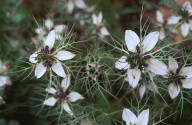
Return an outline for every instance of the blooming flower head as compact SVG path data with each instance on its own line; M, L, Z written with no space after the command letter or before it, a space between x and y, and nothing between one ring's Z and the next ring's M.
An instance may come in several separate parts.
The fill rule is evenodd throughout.
M62 50L57 51L55 47L54 48L55 38L55 30L52 30L48 35L44 42L43 48L34 53L29 57L29 61L32 63L36 64L35 72L35 76L38 78L42 77L48 68L49 69L50 69L58 75L62 77L65 77L66 75L64 70L60 61L63 61L71 59L76 55L68 51Z
M135 32L130 30L126 30L125 35L125 39L126 45L129 51L130 51L128 55L129 56L122 56L117 62L116 60L115 67L118 69L123 70L121 69L127 70L127 77L125 80L129 82L130 86L134 88L136 87L139 81L141 76L141 72L145 69L149 70L154 73L158 75L165 75L167 72L167 68L165 64L157 59L153 58L151 55L147 54L148 52L152 50L158 41L160 36L160 32L157 31L149 33L145 38L141 41Z
M48 34L51 30L55 30L55 36L56 40L60 40L62 38L61 35L62 31L67 27L63 24L54 25L54 22L52 20L48 19L46 19L45 22L44 27L39 27L36 29L35 30L36 34L40 35L40 37Z
M178 15L174 15L169 18L167 24L171 25L180 24L181 24L181 32L183 37L186 37L188 34L191 29L192 31L192 7L190 2L188 1L186 1L183 5L181 9L179 10Z
M177 61L173 58L171 57L170 56L168 60L168 64L169 68L168 66L169 71L167 75L165 76L168 80L169 84L170 83L168 87L168 92L171 98L172 99L176 98L180 92L182 87L186 89L192 89L192 66L185 67L179 68Z
M60 103L62 108L68 113L70 114L68 115L73 115L73 113L68 104L68 101L73 102L75 102L80 99L84 99L84 97L80 94L76 92L73 91L71 92L68 91L68 87L70 86L71 82L71 75L67 75L62 81L61 84L61 88L57 90L55 88L51 87L46 88L46 90L48 93L53 95L53 96L45 100L44 100L43 104L49 106L53 106L57 103L56 102Z
M85 4L84 0L68 0L67 5L67 11L68 13L72 13L75 7L80 8L78 9L83 9L87 8L86 4Z
M99 32L99 36L103 37L106 36L110 35L110 34L107 29L104 25L102 19L103 21L103 16L101 11L98 15L93 14L92 17L93 24L96 26L96 30L100 31Z
M138 116L138 117L132 112L128 109L124 108L122 116L122 118L126 123L126 125L147 125L148 124L149 116L149 109L145 110L142 111Z
M100 64L96 62L93 62L86 65L86 71L88 76L92 78L92 79L96 81L98 78L101 72L100 71L101 65Z

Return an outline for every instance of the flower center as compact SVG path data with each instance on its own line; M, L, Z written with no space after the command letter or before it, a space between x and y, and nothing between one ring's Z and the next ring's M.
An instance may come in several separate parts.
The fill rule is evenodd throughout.
M95 76L93 77L98 77L100 74L100 65L97 63L93 63L91 64L87 64L86 69L88 76L92 77Z
M192 14L191 16L187 10L180 10L179 13L179 15L183 18L179 21L181 22L182 21L186 21L188 23L190 23L188 22L192 20Z
M46 67L52 67L53 64L56 60L53 54L55 50L55 48L54 47L50 49L49 46L45 46L45 48L41 49L41 50L38 57L39 59L39 60L43 61L43 65Z
M182 84L181 80L184 79L186 79L186 76L183 76L179 75L180 68L179 70L179 67L176 71L176 73L175 73L172 71L170 71L168 78L168 83L176 83L176 84L181 86Z
M64 91L63 92L63 88L60 88L60 92L59 95L61 99L66 100L69 98L67 96L69 95L69 91L68 90Z
M145 68L143 67L147 67L147 63L145 61L151 58L151 56L150 55L144 56L143 55L140 50L139 46L136 47L137 53L133 53L128 56L127 61L130 65L132 70L134 68L137 66L138 66L138 67L141 71Z

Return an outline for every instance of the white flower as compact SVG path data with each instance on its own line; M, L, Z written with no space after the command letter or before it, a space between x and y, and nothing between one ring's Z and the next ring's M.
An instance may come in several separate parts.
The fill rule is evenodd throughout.
M180 69L177 62L174 58L170 57L169 56L168 63L169 69L169 73L164 77L167 78L169 83L170 83L168 87L168 92L171 98L171 99L175 99L177 97L181 90L181 86L182 87L186 89L192 89L192 66L184 67L183 67Z
M167 67L164 63L158 60L159 59L152 58L152 56L145 54L152 50L158 41L159 40L160 32L157 31L149 33L143 40L144 41L141 41L135 32L130 30L126 30L125 35L125 39L126 45L128 49L130 52L128 56L129 57L123 56L115 63L115 67L120 70L125 69L123 70L127 70L127 78L124 79L127 81L128 81L130 86L134 88L136 87L140 79L141 75L141 70L142 72L144 68L158 75L164 75L168 73Z
M36 34L40 35L40 37L48 34L50 30L53 30L51 29L55 30L55 36L56 40L60 40L62 38L61 35L62 31L67 28L66 27L64 24L60 24L54 25L54 22L52 20L48 19L46 19L44 25L46 27L39 27L36 29L35 30Z
M178 16L174 15L169 18L168 17L168 21L167 24L172 25L179 24L177 23L181 24L181 32L183 37L186 37L188 34L190 29L191 31L192 29L192 7L190 2L188 1L186 1L183 5L182 9L179 11L179 15Z
M67 5L67 11L68 13L72 13L74 8L76 7L80 9L84 9L88 7L86 5L84 1L85 0L68 0Z
M0 76L0 87L7 85L11 85L12 83L9 77L7 76Z
M140 113L138 117L132 112L128 109L124 108L122 116L122 118L126 123L126 125L147 125L148 124L149 116L149 109L145 110L144 110Z
M62 77L65 77L66 75L64 70L60 61L63 61L71 59L76 55L68 51L62 50L59 51L55 50L54 46L55 40L55 30L52 30L48 35L45 41L42 49L34 53L29 57L29 61L32 63L36 64L35 72L35 76L38 78L42 77L48 68L52 69L56 74Z
M68 101L73 102L75 102L80 99L84 99L84 97L80 94L76 92L73 91L69 93L68 90L67 90L71 83L71 75L67 75L62 81L61 84L61 88L58 90L56 90L56 89L52 87L46 88L46 92L47 92L53 95L53 96L45 100L44 100L43 104L49 106L53 106L55 105L57 101L61 101L61 105L64 110L70 115L73 115L73 113L68 104ZM59 95L56 97L54 97L54 95Z
M97 30L99 30L99 31L98 35L103 38L105 36L111 35L110 34L107 29L106 26L105 28L102 21L103 17L102 13L101 11L98 15L98 16L94 14L92 16L92 20L94 25L96 26Z
M93 62L86 65L86 71L88 76L92 78L92 79L96 81L98 78L101 72L100 70L101 66L100 64L96 62Z

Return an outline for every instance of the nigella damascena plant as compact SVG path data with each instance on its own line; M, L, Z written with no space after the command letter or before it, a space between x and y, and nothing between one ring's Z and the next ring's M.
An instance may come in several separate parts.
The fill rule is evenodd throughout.
M52 30L48 35L44 42L43 46L34 53L29 57L29 61L34 64L35 64L35 76L38 78L42 77L45 73L47 69L54 72L59 76L64 77L66 76L66 74L64 70L61 62L59 61L64 61L72 59L72 58L76 55L68 51L64 50L57 49L57 47L54 47L55 41L55 30Z
M101 70L101 65L100 64L96 62L91 62L93 63L88 63L86 66L86 71L88 76L95 81L97 80L101 73L100 68Z
M93 14L92 17L93 24L95 25L96 29L96 34L100 36L102 38L106 36L109 36L110 34L107 29L104 25L103 20L103 15L101 11L98 15Z
M125 39L126 45L128 49L127 56L122 56L119 60L115 62L115 67L120 70L125 69L123 70L127 70L127 76L124 80L128 81L130 86L134 88L136 87L141 77L141 73L145 71L145 70L149 70L154 73L158 75L164 75L167 73L167 69L165 64L157 59L156 59L149 53L154 47L157 43L159 39L160 35L160 32L157 31L149 33L148 35L143 38L139 38L135 32L130 30L126 30L125 35Z
M148 125L149 117L149 109L143 110L138 116L138 117L131 111L129 109L125 108L123 110L122 118L124 122L125 120L126 124L127 125Z
M179 94L181 90L181 88L190 89L192 89L192 66L183 67L179 67L177 62L174 58L170 57L169 56L168 63L168 72L165 77L166 78L167 78L169 84L168 87L168 92L171 98L171 99L175 99Z
M186 37L188 34L190 30L192 30L192 7L190 2L188 1L186 1L183 5L181 9L179 10L178 15L174 15L169 18L168 17L168 21L167 24L172 25L176 25L174 24L181 25L181 32L183 37Z
M76 102L77 100L84 99L84 97L80 94L76 92L72 91L73 92L69 92L68 87L70 86L71 82L71 76L70 74L68 75L63 79L61 83L61 87L60 88L56 88L50 87L46 88L46 92L49 92L47 93L52 94L52 97L48 98L45 100L44 100L43 104L49 106L53 106L57 103L56 102L61 105L61 109L62 107L68 114L72 116L73 114L74 116L74 114L69 105L67 104L70 102Z

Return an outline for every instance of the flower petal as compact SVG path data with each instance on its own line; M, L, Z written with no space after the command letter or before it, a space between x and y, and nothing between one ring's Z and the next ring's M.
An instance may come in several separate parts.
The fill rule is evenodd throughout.
M57 58L62 61L67 60L69 60L76 56L76 55L68 51L66 51L62 50L58 52L55 56Z
M164 33L160 31L159 34L160 32L159 37L159 39L162 40L165 38L165 34Z
M180 70L179 74L182 76L185 76L187 78L192 78L192 66L186 66L188 67L184 67Z
M7 76L0 76L0 87L7 85L11 85L12 83L9 77Z
M181 32L183 37L186 37L188 35L189 31L189 24L185 23L184 22L181 26Z
M48 19L46 20L45 21L45 27L50 30L53 26L53 22L49 19Z
M181 18L180 16L172 16L168 18L167 23L169 25L174 25L178 23Z
M49 87L45 89L46 91L47 92L51 94L55 94L56 93L56 89L52 87Z
M138 125L138 119L133 112L132 112L128 109L124 108L123 111L122 115L122 119L126 122L126 125Z
M148 64L147 68L152 72L158 75L167 75L168 73L168 69L166 65L162 62L157 59L152 58L146 61L147 65Z
M107 36L110 35L110 34L106 28L107 27L102 27L100 30L100 31L103 36Z
M150 33L146 36L141 44L142 44L142 50L143 48L142 52L145 53L153 49L154 47L157 43L160 37L160 32L158 31L154 31L156 32L152 32Z
M69 106L67 102L66 101L63 103L63 107L64 109L69 115L73 116L73 113Z
M191 8L191 3L189 1L185 1L183 4L183 9L186 10L191 9L192 7Z
M85 4L84 0L76 0L74 1L76 6L77 7L79 8L82 9L86 8L86 4Z
M42 103L45 105L50 106L54 106L57 101L54 97L52 97L47 99Z
M62 33L62 31L67 27L65 25L61 24L57 25L56 25L54 29L56 33L60 33L58 34Z
M74 102L80 99L84 99L84 97L80 94L76 92L72 92L66 97L69 97L69 101Z
M178 64L176 60L170 56L169 55L168 62L169 70L174 72L175 74L176 72L176 71L178 68Z
M97 19L97 23L100 24L102 23L103 15L101 11L98 15Z
M180 87L174 84L174 83L170 83L172 84L169 84L168 88L168 92L171 98L171 99L175 99L178 95L180 91Z
M53 48L55 41L55 30L52 30L48 35L45 41L45 46L48 46L50 50L52 48Z
M33 53L29 58L29 61L32 63L37 63L39 61L37 60L36 59L37 55L38 56L37 52Z
M142 99L144 95L146 90L146 86L144 84L140 86L139 91L140 98Z
M42 61L41 63L37 64L35 70L35 76L38 78L42 77L46 71L47 67L44 66Z
M66 77L66 75L61 63L59 62L61 61L58 61L54 63L51 68L52 68L53 71L58 75L62 77Z
M72 12L74 8L74 4L72 0L69 0L67 3L67 11L68 13L72 13Z
M115 68L119 69L120 70L124 69L125 70L129 68L131 66L126 62L127 58L126 56L122 56L119 60L118 58L118 61L115 62Z
M125 39L126 45L129 51L136 53L136 46L139 44L140 40L138 36L135 32L130 30L126 30L125 33Z
M141 76L141 72L138 68L138 67L133 68L135 69L128 69L127 73L128 77L127 78L128 81L130 86L134 88L136 87L139 81Z
M160 23L164 23L164 19L162 14L161 11L157 10L156 13L156 20Z
M182 87L188 89L192 89L192 79L183 79L181 80L182 84Z
M149 109L145 110L144 110L139 114L138 119L138 125L147 125L148 124L149 116Z
M64 78L61 83L61 87L62 87L64 92L67 90L71 83L71 75L69 74L65 77Z
M92 14L92 20L94 25L97 25L97 16L94 14Z

